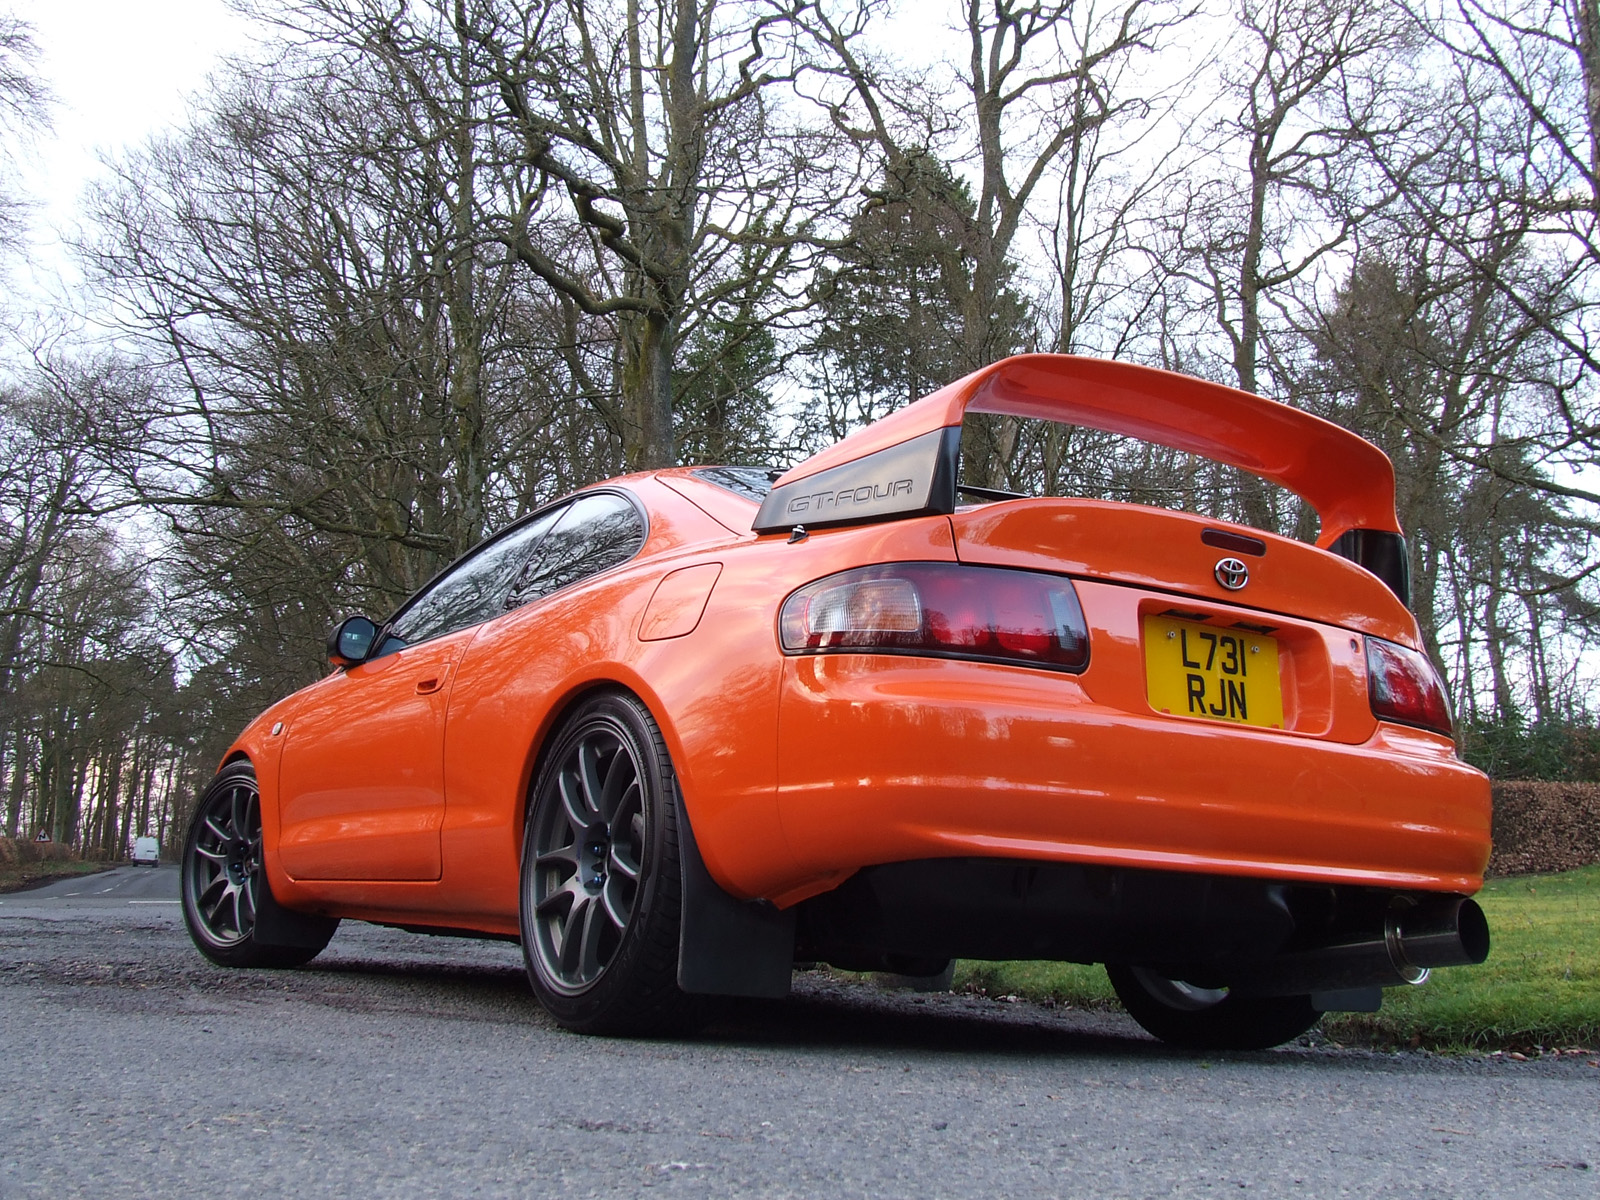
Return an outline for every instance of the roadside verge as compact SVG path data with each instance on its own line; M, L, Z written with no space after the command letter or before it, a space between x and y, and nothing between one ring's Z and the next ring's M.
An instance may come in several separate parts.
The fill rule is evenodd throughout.
M1340 1043L1385 1048L1422 1048L1450 1052L1502 1051L1527 1055L1600 1046L1600 865L1560 873L1492 879L1478 897L1489 919L1494 944L1488 961L1481 966L1439 969L1422 987L1388 989L1379 1013L1329 1015L1321 1024L1322 1035ZM1091 1009L1116 1009L1117 1003L1102 968L1067 964L962 962L957 967L955 988Z

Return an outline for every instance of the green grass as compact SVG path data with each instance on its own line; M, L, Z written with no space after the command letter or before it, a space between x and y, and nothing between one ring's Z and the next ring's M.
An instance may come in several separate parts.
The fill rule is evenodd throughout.
M0 864L0 894L13 892L40 885L54 880L92 874L109 870L120 864L104 862L66 860L62 861L45 861L14 864Z
M962 961L957 964L953 986L956 991L976 991L994 997L1012 995L1038 1002L1080 1008L1115 1009L1119 1006L1102 967L1076 964L1045 962L984 962Z
M1320 1026L1325 1035L1341 1043L1388 1047L1411 1046L1450 1051L1501 1049L1526 1052L1541 1048L1600 1047L1600 865L1554 875L1516 877L1491 881L1479 897L1492 929L1492 952L1482 966L1438 969L1424 986L1386 989L1382 1011L1374 1014L1330 1014ZM1102 969L1068 964L962 962L958 967L955 986L997 996L1011 994L1037 1001L1087 1008L1115 1008L1115 999Z

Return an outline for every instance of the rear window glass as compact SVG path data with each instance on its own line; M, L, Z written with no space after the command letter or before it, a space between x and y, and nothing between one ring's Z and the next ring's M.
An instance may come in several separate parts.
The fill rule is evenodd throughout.
M693 471L694 476L712 483L758 504L762 502L770 492L773 481L781 471L766 467L710 467Z

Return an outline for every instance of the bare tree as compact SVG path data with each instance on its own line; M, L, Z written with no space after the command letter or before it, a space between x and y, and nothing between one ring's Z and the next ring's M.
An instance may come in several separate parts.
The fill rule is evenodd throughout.
M1450 0L1439 5L1413 0L1406 8L1442 56L1432 73L1437 81L1427 110L1431 118L1397 157L1379 157L1412 216L1501 292L1501 297L1558 342L1567 360L1563 378L1550 395L1554 425L1545 424L1547 450L1577 465L1593 465L1600 455L1600 405L1592 382L1599 363L1600 314L1595 287L1600 280L1600 13L1593 0ZM1599 504L1600 490L1537 473L1506 478L1508 482ZM1522 261L1537 257L1548 279L1529 293ZM1485 469L1515 470L1484 445L1472 453Z
M1590 613L1600 606L1595 551L1600 525L1581 503L1507 480L1511 476L1541 477L1540 442L1523 436L1559 368L1559 347L1545 329L1507 300L1497 283L1454 255L1442 240L1419 231L1362 259L1308 334L1317 359L1295 388L1300 402L1382 445L1396 466L1398 511L1408 534L1413 601L1429 651L1450 669L1459 711L1473 718L1568 720L1586 711L1584 660L1600 632ZM1538 295L1542 282L1538 263L1523 259L1520 283L1525 296ZM1474 449L1490 444L1500 470L1485 469Z
M804 15L808 30L828 54L825 71L842 93L835 99L835 122L855 140L876 146L887 162L879 205L917 197L893 195L894 185L933 178L917 161L942 152L972 176L970 211L962 215L961 262L944 281L959 316L960 352L955 368L961 374L1037 343L1039 333L1016 315L1013 286L1018 240L1035 200L1054 180L1063 180L1064 195L1082 200L1093 185L1083 163L1100 132L1145 113L1149 98L1123 87L1128 66L1189 14L1159 0L1131 0L1123 5L966 0L959 17L964 52L942 96L926 79L897 74L855 46L861 18L855 13L834 14L821 4ZM965 470L976 484L1005 485L1017 446L1015 421L973 421L967 437ZM1091 306L1080 295L1064 308L1063 332ZM1080 237L1086 228L1069 220L1056 226L1068 239ZM1082 243L1061 247L1061 261L1074 260L1088 248ZM948 211L962 212L962 197L953 193L940 201ZM1074 286L1081 281L1074 264L1068 267Z
M972 303L974 266L969 244L974 240L976 205L968 185L932 154L907 155L885 171L885 178L872 189L871 201L852 222L846 243L816 278L816 330L810 343L816 411L810 414L818 435L830 442L902 405L915 400L972 369L963 328ZM1021 345L1031 337L1035 315L1008 275L994 299L990 320L1006 345Z
M535 279L590 318L604 320L615 331L615 380L625 461L630 467L668 465L676 460L673 413L679 356L705 322L754 330L805 299L784 285L806 272L827 241L828 225L851 192L849 161L844 182L836 179L835 140L810 127L792 87L799 65L791 29L794 12L785 0L735 3L700 0L546 0L526 6L503 0L375 6L336 0L305 0L286 20L304 35L361 48L407 72L423 61L447 61L490 111L518 171L518 191L488 226Z
M967 0L960 13L965 54L945 97L932 96L926 82L897 78L857 50L852 39L858 29L819 7L806 17L815 37L831 54L830 70L850 93L836 108L836 120L856 138L876 143L889 165L885 184L918 178L909 164L939 148L932 143L948 139L961 149L951 160L970 168L975 181L964 249L971 275L960 304L964 367L969 371L1014 351L1015 324L997 318L1015 264L1012 254L1038 191L1059 176L1063 161L1078 161L1096 133L1143 112L1148 99L1118 86L1129 63L1140 53L1153 51L1162 35L1188 15L1156 0L1136 0L1103 8L1090 4ZM928 113L929 104L947 106L944 114Z
M565 489L616 470L603 416L584 411L568 370L607 355L569 310L543 305L514 287L519 271L481 231L484 204L503 184L469 107L440 103L441 86L420 97L356 60L332 70L294 56L274 68L243 72L214 96L195 128L125 160L99 201L100 238L87 249L100 277L121 299L153 353L119 427L100 441L127 486L126 503L153 506L171 519L193 571L177 595L197 597L196 614L232 614L235 634L253 639L272 685L301 681L318 667L322 628L342 605L382 612L494 526ZM226 579L230 605L202 602Z
M26 382L0 400L0 771L4 834L46 827L55 837L108 853L121 852L124 806L110 776L119 772L129 741L148 719L158 693L171 691L171 657L161 644L153 617L146 559L123 549L91 515L106 497L109 475L92 450L99 428L116 404L115 372L105 363L44 359ZM94 820L82 821L87 780Z
M30 23L8 13L0 13L0 134L7 135L0 143L0 248L15 249L21 241L26 204L16 191L15 169L17 140L48 126L52 96L47 86L34 70L38 50Z
M104 474L87 449L88 433L103 408L105 373L91 366L52 365L27 383L0 395L0 755L3 751L17 678L26 671L29 634L47 620L50 607L44 599L50 570L66 546L85 529L89 512L102 493Z
M1397 124L1407 119L1394 59L1414 35L1378 0L1240 0L1234 32L1219 51L1219 115L1194 150L1191 168L1167 195L1167 294L1194 323L1200 345L1220 334L1229 381L1246 392L1262 392L1275 348L1268 335L1269 314L1293 307L1292 294L1315 282L1315 274L1391 198L1376 174L1364 170L1364 149L1393 136ZM1243 500L1246 520L1263 528L1277 528L1281 517L1268 490L1247 478ZM1190 355L1187 367L1205 372L1202 355Z

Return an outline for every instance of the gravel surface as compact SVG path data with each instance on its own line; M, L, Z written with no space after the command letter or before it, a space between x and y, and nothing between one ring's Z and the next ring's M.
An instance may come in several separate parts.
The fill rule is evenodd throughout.
M698 1039L616 1042L558 1031L531 1001L515 945L428 938L348 923L311 967L289 972L222 971L190 948L176 902L176 869L129 868L0 898L0 1198L248 1193L273 1196L534 1196L727 1195L856 1197L1481 1196L1600 1197L1600 1071L1582 1057L1530 1061L1377 1054L1308 1043L1272 1052L1202 1057L1160 1047L1125 1018L963 996L892 993L818 974L800 974L790 1001L736 1005Z

